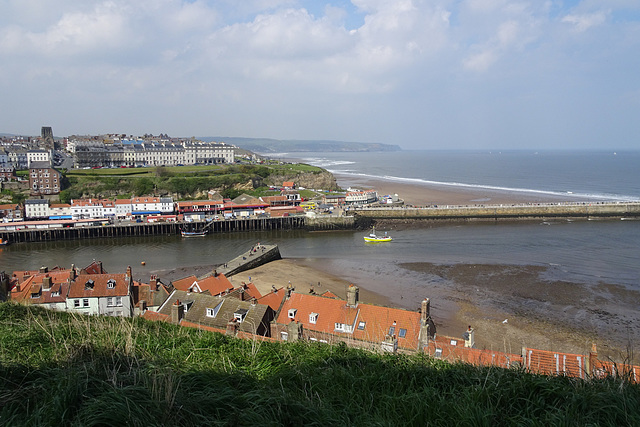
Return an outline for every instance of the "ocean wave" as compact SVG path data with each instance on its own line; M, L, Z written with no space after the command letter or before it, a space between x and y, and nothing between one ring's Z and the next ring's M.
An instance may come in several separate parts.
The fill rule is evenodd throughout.
M322 158L302 158L301 160L314 166L325 168L325 169L329 167L353 164L357 162L345 160L338 160Z
M535 194L568 197L578 199L594 199L624 201L634 201L638 200L638 196L630 196L614 194L578 193L563 191L542 190L534 189L509 187L479 184L474 184L455 182L445 182L413 178L400 177L388 175L381 176L357 172L342 170L328 170L333 173L337 174L381 180L411 184L459 188L487 190L502 192L516 193Z

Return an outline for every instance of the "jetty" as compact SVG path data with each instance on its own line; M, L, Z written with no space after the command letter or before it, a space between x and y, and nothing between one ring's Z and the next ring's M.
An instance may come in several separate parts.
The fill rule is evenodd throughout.
M216 268L215 273L211 272L197 279L203 279L216 273L223 274L227 277L230 277L241 272L255 268L268 263L272 261L282 259L279 249L277 245L264 245L259 242L248 251L221 265Z

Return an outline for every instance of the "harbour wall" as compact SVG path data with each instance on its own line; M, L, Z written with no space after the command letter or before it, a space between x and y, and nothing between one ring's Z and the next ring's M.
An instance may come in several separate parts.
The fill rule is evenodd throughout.
M628 203L580 203L554 204L510 205L442 206L423 208L393 207L387 208L370 208L358 209L352 212L356 217L356 222L361 225L363 222L387 219L455 220L469 221L474 220L495 221L502 220L572 218L617 218L640 217L640 202L630 202Z
M33 222L28 228L12 231L0 230L0 238L12 243L101 238L136 237L144 236L175 235L180 234L182 230L189 231L206 229L209 234L237 232L303 229L311 231L321 230L354 229L354 217L324 216L316 218L310 218L303 216L287 216L289 217L233 219L214 221L135 223L126 222L107 225L85 226L64 226L42 223L42 225ZM15 222L9 224L21 227L27 227L26 223Z

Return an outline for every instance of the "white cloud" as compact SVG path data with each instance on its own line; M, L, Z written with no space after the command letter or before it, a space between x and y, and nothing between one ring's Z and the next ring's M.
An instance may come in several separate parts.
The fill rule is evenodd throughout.
M577 32L583 32L593 27L601 25L606 22L607 17L608 13L604 11L600 11L595 13L583 14L573 14L567 15L563 17L562 22L572 24Z

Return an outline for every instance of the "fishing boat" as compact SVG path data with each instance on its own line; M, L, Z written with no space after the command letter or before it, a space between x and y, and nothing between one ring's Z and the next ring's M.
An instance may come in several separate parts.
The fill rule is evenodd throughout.
M181 230L181 233L182 237L204 237L207 233L207 231L206 230L200 231L187 231Z
M7 240L3 240L5 239L0 238L0 246L6 246L10 244L11 243Z
M389 236L386 231L383 236L380 236L375 233L375 229L374 227L372 231L368 236L364 236L364 238L365 242L370 243L389 242L393 239Z

